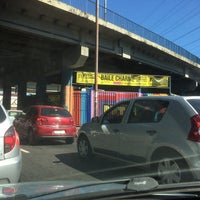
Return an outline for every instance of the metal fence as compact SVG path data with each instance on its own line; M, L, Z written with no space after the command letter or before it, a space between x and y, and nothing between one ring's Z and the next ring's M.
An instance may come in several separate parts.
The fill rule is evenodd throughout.
M122 16L100 5L99 8L99 18L118 26L129 31L149 40L158 44L174 52L187 58L196 63L200 64L200 58L191 53L185 49L179 46L165 38L143 27L138 24L133 22ZM94 1L88 0L58 0L83 11L90 14L95 16L96 6Z
M72 114L75 120L76 124L76 126L80 126L85 123L89 121L90 121L93 116L94 112L94 107L93 102L94 96L94 92L93 90L89 90L87 91L74 91L74 105L73 112ZM99 91L98 94L98 113L97 113L99 116L105 112L105 111L116 103L120 101L132 98L139 96L139 92L127 92L107 91Z

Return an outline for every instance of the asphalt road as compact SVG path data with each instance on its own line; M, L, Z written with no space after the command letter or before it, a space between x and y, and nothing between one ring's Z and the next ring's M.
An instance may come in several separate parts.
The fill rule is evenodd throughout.
M21 149L23 158L23 165L22 169L21 182L40 181L63 180L104 180L115 179L120 177L124 177L135 176L145 172L142 168L126 168L127 164L118 161L103 157L98 156L94 157L91 161L84 162L79 159L76 147L76 140L74 144L68 145L61 141L47 141L43 144L34 146L25 145L21 145Z

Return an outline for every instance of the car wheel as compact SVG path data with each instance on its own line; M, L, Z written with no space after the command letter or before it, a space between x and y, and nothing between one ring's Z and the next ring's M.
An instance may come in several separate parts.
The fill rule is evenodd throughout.
M74 138L68 138L65 140L66 144L73 144L74 140Z
M36 139L34 135L34 133L32 129L31 128L28 132L28 144L31 145L35 145L36 143Z
M77 143L78 152L81 159L88 160L86 159L91 159L92 157L92 151L91 146L89 142L89 141L86 136L83 135L79 137Z
M189 171L189 168L186 163L184 159L180 159L180 157L181 156L168 156L170 155L158 159L158 161L153 166L152 168L155 173L156 173L156 177L159 183L161 184L178 183L188 181L191 179L191 175ZM179 159L175 159L175 158L179 158Z

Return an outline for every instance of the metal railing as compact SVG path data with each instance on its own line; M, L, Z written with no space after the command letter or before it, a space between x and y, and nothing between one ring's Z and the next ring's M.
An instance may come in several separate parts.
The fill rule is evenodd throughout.
M196 63L200 64L200 58L191 53L185 49L179 46L167 39L155 33L124 17L100 5L99 8L99 18L100 18L115 25L120 27L149 40L158 44L178 54L187 58ZM60 1L74 7L83 11L87 13L95 16L95 10L96 6L94 1L88 0L58 0Z

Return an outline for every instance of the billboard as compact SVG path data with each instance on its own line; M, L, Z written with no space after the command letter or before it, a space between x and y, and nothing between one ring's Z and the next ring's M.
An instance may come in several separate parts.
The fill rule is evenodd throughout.
M170 78L169 76L157 75L148 75L128 74L122 74L102 73L98 73L98 85L105 85L124 86L130 86L145 87L164 88L169 88L170 86ZM87 72L77 71L76 74L76 83L83 84L94 84L95 77L95 73L93 72Z

